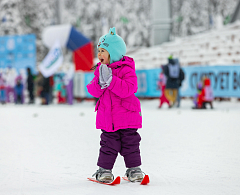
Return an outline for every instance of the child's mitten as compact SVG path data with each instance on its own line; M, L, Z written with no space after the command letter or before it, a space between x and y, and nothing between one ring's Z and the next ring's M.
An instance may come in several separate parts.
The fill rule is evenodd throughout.
M111 68L108 68L107 65L103 64L102 64L99 69L99 83L101 87L101 89L107 88L110 84L112 80L112 72Z

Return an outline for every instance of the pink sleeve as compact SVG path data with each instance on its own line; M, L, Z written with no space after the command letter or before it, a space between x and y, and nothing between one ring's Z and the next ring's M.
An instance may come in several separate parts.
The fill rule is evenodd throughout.
M121 78L117 77L118 76L113 75L111 84L110 85L108 88L110 90L115 94L120 97L123 98L129 97L131 95L137 92L138 86L137 81L137 77L135 72L132 68L128 67L125 67L124 70L123 75L125 75Z
M106 89L101 89L100 85L98 84L98 80L99 80L97 76L95 76L91 82L87 85L88 92L93 96L97 98L99 98L103 93Z
M101 89L101 86L98 84L99 80L99 67L98 67L95 72L94 74L95 76L92 80L87 86L88 92L93 96L97 98L99 98L103 93L106 89Z

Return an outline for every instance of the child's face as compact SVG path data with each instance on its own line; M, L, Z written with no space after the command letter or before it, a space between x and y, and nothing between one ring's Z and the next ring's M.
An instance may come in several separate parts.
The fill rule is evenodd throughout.
M107 50L104 49L100 47L98 49L98 58L102 65L103 64L110 64L110 56Z

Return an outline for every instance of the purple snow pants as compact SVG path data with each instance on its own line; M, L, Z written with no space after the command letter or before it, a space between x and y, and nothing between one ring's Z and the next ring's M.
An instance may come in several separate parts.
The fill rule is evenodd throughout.
M107 132L103 130L102 131L100 144L101 146L97 165L103 168L108 169L112 169L114 165L114 164L119 152L124 158L125 164L127 168L136 167L141 165L141 160L140 151L139 147L141 139L140 135L137 133L137 129L132 129L128 128L130 129L121 129L114 132Z

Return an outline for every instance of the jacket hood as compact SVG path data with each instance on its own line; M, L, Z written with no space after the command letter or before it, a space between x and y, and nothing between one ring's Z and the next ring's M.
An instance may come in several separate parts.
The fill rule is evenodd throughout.
M121 67L122 65L126 65L133 69L135 72L135 63L133 59L133 58L126 56L125 55L122 59L109 65L109 67L114 68Z

